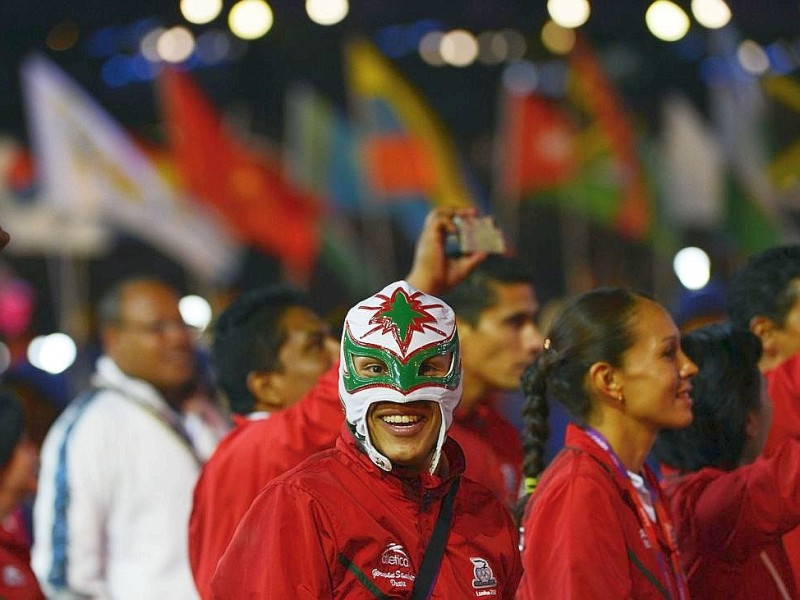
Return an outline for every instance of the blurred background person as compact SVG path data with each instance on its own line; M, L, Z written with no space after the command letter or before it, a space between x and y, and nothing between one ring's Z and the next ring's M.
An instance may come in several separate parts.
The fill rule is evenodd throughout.
M38 451L35 445L28 439L24 429L25 416L21 405L11 393L0 389L0 598L7 600L34 600L44 598L30 565L30 534L22 504L36 493L36 475L38 464Z
M660 428L683 428L691 422L691 378L698 369L681 350L678 330L665 308L643 295L622 288L601 288L569 299L551 327L542 352L526 372L523 383L526 400L525 411L526 489L532 493L524 509L522 553L524 572L517 598L646 598L689 598L672 533L670 518L655 476L644 462ZM575 423L567 427L566 446L542 473L548 393L566 407Z
M103 352L98 360L91 388L74 400L53 425L43 445L38 495L34 506L33 568L46 594L139 599L146 598L192 599L197 597L188 562L187 533L192 491L204 459L184 426L183 403L194 395L198 377L193 334L181 318L176 290L161 281L145 277L122 280L106 293L97 308Z
M773 417L764 449L764 456L772 456L786 439L800 436L800 245L776 246L750 256L744 264L734 275L728 285L727 309L730 321L738 328L751 331L761 342L762 351L758 366L767 381L767 392L773 405ZM783 543L792 566L795 581L800 581L800 529L784 535Z
M670 505L675 531L692 598L793 598L797 596L794 577L781 541L783 534L800 524L800 439L786 439L769 459L760 457L770 423L771 409L764 381L757 367L761 351L759 340L750 332L734 329L728 324L715 324L696 329L682 338L681 346L699 370L693 381L693 422L685 429L660 431L652 452L666 474L661 483Z
M262 487L271 479L317 450L331 446L340 429L343 417L336 384L336 369L330 367L337 361L338 343L331 338L328 325L310 308L308 299L298 291L282 285L270 285L242 294L221 313L214 326L211 359L215 381L224 393L233 414L235 429L224 439L203 469L194 490L189 532L189 552L193 576L202 598L210 598L210 581L241 517ZM302 399L301 406L285 414L277 415ZM330 376L319 380L330 368Z
M460 284L441 296L455 311L458 324L464 374L463 394L450 434L463 448L467 461L467 476L488 486L510 507L514 506L519 494L522 471L523 452L518 428L500 413L496 405L500 392L519 390L520 376L541 349L542 337L535 323L539 307L529 269L515 257L491 254ZM494 466L485 469L487 462Z

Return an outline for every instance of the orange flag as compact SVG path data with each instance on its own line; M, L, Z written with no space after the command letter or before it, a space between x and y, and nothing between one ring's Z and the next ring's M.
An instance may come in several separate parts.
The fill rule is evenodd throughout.
M303 276L311 270L319 249L318 229L321 207L316 198L293 187L283 174L278 158L262 155L247 147L226 130L213 106L187 74L171 69L163 69L161 77L161 99L171 152L180 184L197 199L212 207L224 219L243 241L279 258L290 274Z

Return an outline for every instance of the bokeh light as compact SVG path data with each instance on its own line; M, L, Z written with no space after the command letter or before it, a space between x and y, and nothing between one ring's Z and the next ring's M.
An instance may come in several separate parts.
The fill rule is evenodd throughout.
M690 21L688 16L684 10L676 4L668 0L657 0L650 5L645 15L646 24L650 32L659 39L669 42L674 42L684 37L688 31L690 26Z
M79 35L79 30L74 21L68 19L61 22L51 29L45 38L45 43L49 49L56 51L66 51L73 47L77 42Z
M683 286L688 289L693 290L701 289L707 284L710 279L710 259L707 253L698 247L685 247L676 254L673 261L673 268L676 275Z
M223 7L222 0L181 0L180 5L181 12L184 18L191 23L196 24L205 24L210 22L217 18L221 12Z
M422 37L419 44L419 53L421 58L428 64L432 66L441 66L447 64L441 53L441 44L444 34L440 31L431 31Z
M349 5L347 0L306 0L306 11L310 19L317 24L327 26L336 24L342 21L347 15L349 11Z
M732 16L729 6L722 0L692 0L691 7L692 13L697 21L703 26L710 29L718 29L725 26L730 22Z
M77 347L72 338L63 333L53 333L45 336L38 336L32 339L27 350L28 361L35 367L52 374L60 374L73 364L77 355Z
M576 40L576 36L573 29L563 27L559 25L554 21L548 20L543 27L541 33L541 38L543 46L552 53L561 55L569 53L574 47Z
M461 67L467 66L473 63L477 57L478 53L478 44L474 35L467 31L463 30L454 30L447 33L442 37L440 49L442 56L446 62L454 66Z
M257 39L266 35L272 27L274 20L273 12L270 6L262 0L240 0L231 8L228 19L229 26L233 34L242 39L249 40Z
M739 46L737 50L737 58L743 70L749 74L758 76L762 75L768 71L770 66L769 57L763 48L756 42L752 40L744 40Z
M196 295L187 295L180 299L179 304L179 310L184 321L189 325L201 330L205 329L211 321L212 317L212 309L210 303L203 297Z
M548 0L547 7L548 12L552 20L562 27L569 28L576 28L581 26L588 20L591 10L588 0Z
M159 37L156 43L156 47L158 55L162 61L178 64L185 61L191 56L195 46L194 38L191 32L186 28L181 26L177 26L163 32Z

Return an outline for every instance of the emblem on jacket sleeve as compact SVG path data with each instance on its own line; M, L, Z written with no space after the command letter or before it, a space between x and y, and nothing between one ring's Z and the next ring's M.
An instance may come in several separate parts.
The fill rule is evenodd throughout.
M488 596L497 594L496 589L488 589L497 587L497 581L494 576L492 569L487 560L480 557L471 557L470 560L473 565L473 578L472 585L475 589L481 591L476 591L476 596Z

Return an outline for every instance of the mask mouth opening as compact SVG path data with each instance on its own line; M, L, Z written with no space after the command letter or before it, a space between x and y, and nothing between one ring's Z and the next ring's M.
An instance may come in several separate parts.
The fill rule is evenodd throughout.
M376 399L367 405L365 412L363 435L359 433L360 427L356 424L348 422L348 427L373 463L381 469L387 472L393 471L394 466L391 460L380 452L372 441L365 417L370 413L372 406L380 402L397 402L392 400ZM452 418L447 412L443 403L435 402L440 413L440 424L436 441L431 451L431 461L428 471L431 475L435 473L440 461L441 453ZM414 399L413 402L433 400Z

